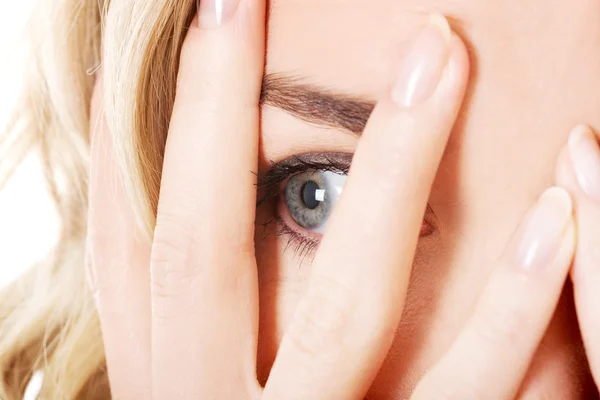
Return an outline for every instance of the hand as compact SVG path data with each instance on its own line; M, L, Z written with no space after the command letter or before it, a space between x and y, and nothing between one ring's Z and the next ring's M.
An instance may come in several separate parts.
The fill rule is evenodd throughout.
M256 379L258 308L257 268L254 252L255 179L252 172L257 170L260 83L263 74L265 1L243 0L230 16L227 8L220 28L204 14L191 26L181 55L178 90L166 147L159 204L152 244L147 242L138 229L128 201L107 128L102 124L93 127L90 196L88 262L102 327L112 393L115 399L363 399L389 349L401 316L419 232L430 188L464 94L468 72L468 58L463 44L439 17L420 35L420 44L408 59L390 96L379 101L361 138L344 191L314 261L309 287L286 331L266 386L261 388ZM423 379L415 391L414 399L481 397L490 392L506 398L516 393L532 356L544 332L565 281L574 246L570 199L563 190L551 189L527 218L498 262L477 311L448 353ZM376 205L372 214L354 213L365 202ZM101 93L97 88L96 113Z
M571 275L574 291L577 314L589 364L597 387L600 388L600 299L599 295L600 283L600 148L597 136L586 126L578 126L573 131L566 146L560 156L557 171L557 183L563 186L569 190L574 200L577 228L577 248Z

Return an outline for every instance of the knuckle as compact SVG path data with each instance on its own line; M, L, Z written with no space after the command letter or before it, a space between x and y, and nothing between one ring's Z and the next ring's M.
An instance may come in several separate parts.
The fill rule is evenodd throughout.
M313 290L302 304L298 308L287 334L295 350L309 357L322 356L324 352L331 351L340 346L351 330L354 322L354 316L352 312L351 297L347 289L339 285L329 285L328 290L318 286Z
M175 213L165 210L160 210L157 216L155 231L151 254L151 262L156 263L161 265L165 264L172 265L175 261L178 265L189 257L191 248L195 245L195 243L191 218L185 216L185 212L179 212Z
M249 261L254 259L254 243L252 234L241 234L238 226L236 231L225 229L214 225L210 222L200 224L201 219L190 217L190 209L171 211L165 210L158 213L150 258L151 270L151 285L152 295L162 299L176 297L184 291L189 291L190 286L198 287L204 285L210 280L212 285L227 291L235 291L240 283L237 272L247 267Z
M170 242L162 241L155 241L153 245L151 260L151 293L159 298L171 298L177 296L185 286L189 286L191 281L195 279L197 272L197 268L190 268L188 261L189 253L185 247L181 247Z
M190 288L196 287L197 273L195 268L186 268L185 265L179 262L162 261L152 263L152 272L150 276L150 291L152 298L152 311L153 319L158 326L169 326L172 321L187 317L181 313L185 310L194 309L193 305L188 303L193 302L197 300L196 293L190 293Z
M164 300L175 297L197 277L198 270L191 261L193 254L192 250L193 240L186 227L179 223L177 218L173 218L164 213L158 217L150 258L151 270L151 277L150 282L152 295Z
M189 239L184 235L177 235L177 237L162 237L165 235L157 233L152 244L151 257L151 263L160 266L165 266L163 265L171 266L175 264L179 264L187 259L190 254L191 244Z

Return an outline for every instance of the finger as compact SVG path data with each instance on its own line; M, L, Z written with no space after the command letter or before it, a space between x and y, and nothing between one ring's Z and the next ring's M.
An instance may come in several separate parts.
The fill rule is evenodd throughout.
M315 260L306 296L300 303L284 337L264 393L266 399L362 399L375 376L393 340L402 311L412 263L430 189L464 94L468 72L468 61L466 51L461 41L451 33L446 21L439 16L432 19L419 36L406 60L398 83L388 99L381 100L375 108L359 143L344 193L333 215ZM367 203L371 205L372 213L356 213Z
M150 325L149 266L150 245L138 232L134 216L126 196L111 139L101 108L102 100L102 84L99 78L94 93L91 110L91 153L87 250L87 267L100 318L112 395L116 399L150 398Z
M574 294L578 318L591 369L597 385L600 385L600 339L597 334L600 330L600 180L600 149L597 139L587 126L577 126L571 134L568 145L560 156L557 169L557 183L569 190L574 199L578 239L578 244L571 275L574 285Z
M152 275L152 328L153 382L155 398L172 398L175 388L179 398L243 398L259 389L255 378L258 312L257 275L254 254L255 176L258 154L259 100L263 71L265 23L265 0L200 1L200 3L199 22L194 21L185 40L181 56L176 99L167 142L151 265Z
M521 225L494 269L473 316L445 356L420 382L413 395L414 399L448 398L455 399L486 398L492 392L497 399L511 399L515 397L533 356L550 322L566 279L574 251L575 239L571 200L567 192L559 188L553 188L546 191Z

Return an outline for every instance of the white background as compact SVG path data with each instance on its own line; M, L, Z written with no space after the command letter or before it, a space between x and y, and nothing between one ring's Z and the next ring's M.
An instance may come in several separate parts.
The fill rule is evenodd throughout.
M25 269L37 260L42 259L52 246L56 237L58 226L56 214L46 192L40 166L36 158L32 155L4 188L0 188L0 287L11 281ZM14 55L18 53L22 33L25 28L25 23L35 3L35 0L1 0L0 5L0 131L4 128L9 112L15 101L15 97L22 82L15 78L21 69ZM0 160L0 170L2 170L2 164L4 160Z
M45 189L42 171L36 156L31 155L4 188L0 188L0 288L8 284L36 261L42 259L52 247L56 239L59 227L56 213ZM14 57L19 51L22 32L26 29L26 22L37 0L1 0L0 5L0 133L4 130L5 125L22 83L22 79L16 79L20 74L21 67ZM33 400L41 387L41 376L38 372L33 378L23 400ZM0 167L4 160L0 160Z

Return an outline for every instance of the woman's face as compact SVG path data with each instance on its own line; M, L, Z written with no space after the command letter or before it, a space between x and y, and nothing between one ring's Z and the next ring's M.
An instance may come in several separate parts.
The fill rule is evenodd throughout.
M264 381L275 356L277 345L300 297L305 290L315 246L330 212L327 206L302 199L305 194L314 196L306 182L335 185L338 178L314 169L346 169L349 158L326 153L353 153L371 105L387 87L404 56L410 39L432 12L444 14L470 47L472 66L472 82L467 100L452 136L433 188L417 253L405 313L391 351L370 392L370 399L406 398L422 374L444 353L466 322L487 279L493 260L498 257L519 219L544 189L553 184L555 160L571 128L581 121L600 128L600 3L596 0L531 0L495 1L403 0L272 0L270 10L267 67L262 126L261 172L264 184L283 181L260 191L265 200L259 209L256 234L261 296L261 331L259 349L259 374ZM579 398L586 381L585 365L568 290L533 363L523 391L535 398ZM269 174L270 163L282 161L284 165ZM288 188L288 197L267 195ZM357 213L373 212L371 205L365 204ZM289 158L304 154L302 166ZM295 181L283 180L296 172Z

